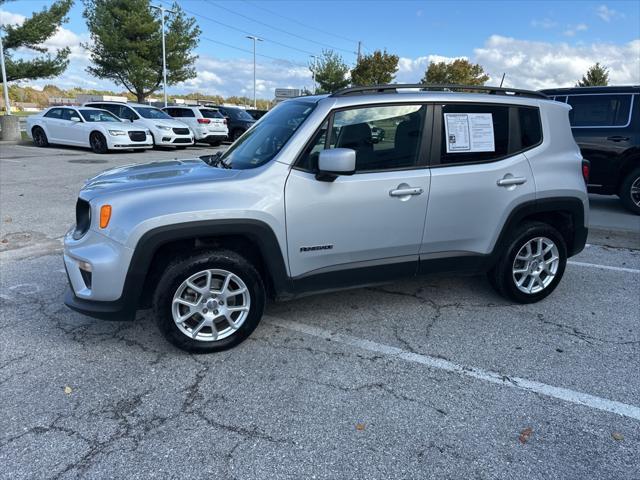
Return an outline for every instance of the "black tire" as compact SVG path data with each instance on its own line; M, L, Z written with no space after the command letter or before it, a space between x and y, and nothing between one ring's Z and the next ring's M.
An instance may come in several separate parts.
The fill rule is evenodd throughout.
M640 216L640 168L636 168L626 176L621 185L619 193L620 198L625 208L635 214Z
M90 144L91 150L95 153L99 154L103 154L108 152L108 145L106 140L104 136L99 132L92 132L90 135Z
M266 298L264 285L261 276L252 264L234 251L222 250L205 251L189 256L184 256L175 260L167 266L159 281L153 297L153 311L159 328L167 340L177 347L183 350L196 353L210 353L224 350L234 347L246 339L255 329L262 318ZM181 330L173 319L172 310L172 304L174 296L184 281L193 275L211 269L225 270L239 277L246 285L250 298L250 307L247 317L238 329L223 339L207 341L193 339Z
M36 126L32 130L32 135L34 144L38 147L43 148L48 147L49 145L48 139L46 134L41 127Z
M565 271L567 259L567 249L565 240L555 228L545 223L539 222L526 222L516 228L509 236L505 244L504 252L488 275L490 282L499 294L510 300L523 304L534 303L543 299L553 292L559 283ZM550 240L557 247L559 261L555 275L549 283L540 291L532 293L526 293L519 289L514 278L515 259L521 249L531 240L539 237L543 237Z
M233 130L231 137L232 142L235 142L244 132L244 131L240 129L237 129Z

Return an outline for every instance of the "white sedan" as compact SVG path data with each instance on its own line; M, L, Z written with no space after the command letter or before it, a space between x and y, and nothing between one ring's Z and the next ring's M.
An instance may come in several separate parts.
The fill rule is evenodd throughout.
M33 140L34 144L40 147L47 147L50 143L85 147L89 147L96 153L105 153L111 150L134 149L147 149L153 147L153 140L149 130L121 120L108 111L89 107L51 107L40 114L27 117L27 133Z

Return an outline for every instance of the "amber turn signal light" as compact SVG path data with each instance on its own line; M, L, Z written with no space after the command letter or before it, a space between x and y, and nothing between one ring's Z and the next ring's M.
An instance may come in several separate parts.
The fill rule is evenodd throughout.
M108 226L110 219L112 210L111 205L103 205L100 210L100 228L105 228Z

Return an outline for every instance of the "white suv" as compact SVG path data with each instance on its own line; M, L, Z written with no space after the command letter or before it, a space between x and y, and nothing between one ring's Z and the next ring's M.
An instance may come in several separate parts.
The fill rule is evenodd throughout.
M188 125L194 133L196 142L201 142L208 143L212 146L219 146L228 136L228 132L227 121L221 113L214 109L198 106L172 106L161 109L172 117Z
M133 103L111 102L88 102L83 106L98 108L106 110L112 113L123 120L129 120L136 126L150 130L153 140L154 146L183 148L194 144L194 135L190 128L184 123L173 119L168 114L157 108L148 105Z

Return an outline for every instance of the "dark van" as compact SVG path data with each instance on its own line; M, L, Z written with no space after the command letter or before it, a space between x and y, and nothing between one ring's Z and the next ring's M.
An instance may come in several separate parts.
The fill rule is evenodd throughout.
M588 188L589 192L601 194L618 195L625 207L640 216L640 86L617 86L615 87L579 87L541 90L549 97L572 106L570 117L573 135L585 159L589 160L591 165Z

